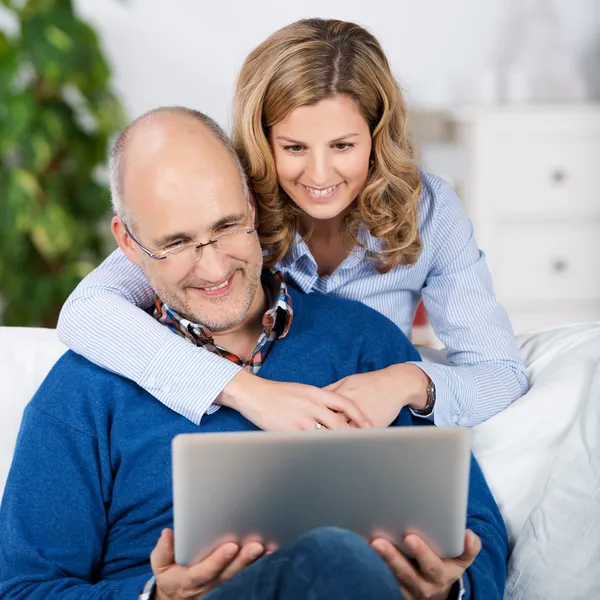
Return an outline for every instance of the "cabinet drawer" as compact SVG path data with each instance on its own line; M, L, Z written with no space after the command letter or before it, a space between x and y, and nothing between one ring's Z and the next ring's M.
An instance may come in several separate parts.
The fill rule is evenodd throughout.
M507 302L518 301L520 305L537 300L557 302L568 300L586 300L600 299L600 221L591 220L573 225L565 226L554 225L550 226L524 222L497 225L495 247L490 250L490 265L497 295L502 300Z
M498 193L495 212L502 214L548 213L571 215L600 214L600 131L595 128L588 132L569 132L535 131L528 134L526 130L498 133L494 155L497 162Z

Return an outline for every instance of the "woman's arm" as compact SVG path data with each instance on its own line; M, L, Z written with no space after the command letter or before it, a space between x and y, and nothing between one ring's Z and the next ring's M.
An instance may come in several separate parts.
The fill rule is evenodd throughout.
M437 177L429 179L431 224L424 236L424 247L429 254L429 273L422 293L424 302L435 333L447 349L448 366L429 363L417 363L436 385L436 400L434 419L436 424L474 426L497 414L526 392L528 383L525 367L519 355L513 331L508 316L494 295L491 277L483 254L478 248L474 237L473 228L452 188Z
M313 429L317 420L329 428L347 426L348 419L363 426L365 418L350 400L312 386L268 381L250 374L228 360L196 346L172 332L138 307L147 307L153 302L154 294L140 269L128 260L118 249L79 284L62 309L58 326L59 337L68 346L95 364L131 379L170 408L198 425L203 416L217 409L216 404L226 405L238 411L262 429Z
M175 334L138 307L148 307L153 303L154 293L148 284L141 269L129 261L120 250L116 250L96 269L81 282L63 306L58 325L58 335L65 344L92 362L132 380L149 392L170 408L198 424L222 390L239 371L240 367L229 361L193 345L185 339Z

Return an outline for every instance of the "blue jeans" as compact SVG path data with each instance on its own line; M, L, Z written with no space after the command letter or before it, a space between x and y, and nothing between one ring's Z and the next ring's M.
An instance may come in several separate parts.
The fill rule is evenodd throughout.
M270 555L262 558L206 596L207 600L402 600L400 584L385 563L363 538L349 531L331 527L323 527L307 533Z

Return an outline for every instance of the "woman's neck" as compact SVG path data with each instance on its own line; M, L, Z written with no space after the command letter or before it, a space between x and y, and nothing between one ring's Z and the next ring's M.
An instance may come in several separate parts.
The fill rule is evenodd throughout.
M348 255L351 249L349 245L348 237L345 233L343 227L343 216L339 216L334 219L326 220L311 220L307 222L301 223L301 233L311 232L310 236L307 242L309 248L318 266L318 272L320 276L332 274Z
M300 223L300 231L303 235L310 231L310 242L315 242L318 244L324 244L331 245L342 244L344 239L343 228L343 217L339 216L335 218L326 220L319 220L308 218Z

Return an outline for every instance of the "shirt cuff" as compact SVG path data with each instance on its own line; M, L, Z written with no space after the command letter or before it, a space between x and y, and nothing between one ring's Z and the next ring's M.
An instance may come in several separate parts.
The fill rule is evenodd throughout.
M426 362L415 362L414 364L423 370L433 382L436 388L436 401L432 417L437 426L468 426L473 425L471 417L474 412L477 401L477 386L469 370L456 366L450 366Z
M412 408L410 406L408 407L411 412L413 416L434 422L435 406L437 403L437 385L436 387L436 401L433 408L427 414L423 414L419 412L417 412ZM432 382L436 385L435 381L429 374L425 368L423 368L423 363L417 362L412 362L410 363L420 368L429 378Z
M152 600L154 592L156 588L156 578L153 576L145 585L142 591L138 597L138 600Z

